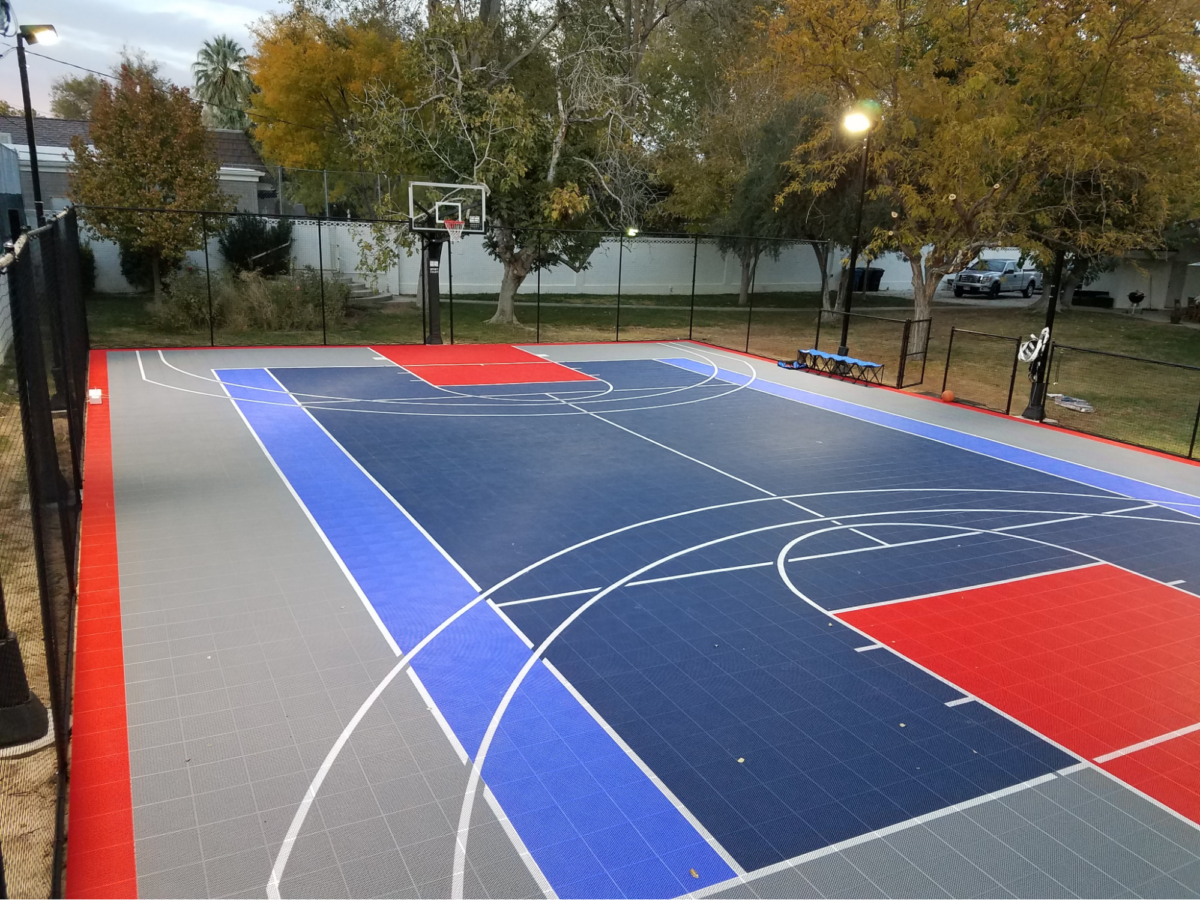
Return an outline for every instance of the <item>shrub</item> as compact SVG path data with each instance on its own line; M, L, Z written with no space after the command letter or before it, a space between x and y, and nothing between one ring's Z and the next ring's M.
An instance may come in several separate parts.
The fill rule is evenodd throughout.
M235 216L230 225L223 231L218 240L222 254L230 267L237 273L257 271L268 278L288 273L291 258L290 247L292 236L292 222L283 218L272 224L259 216Z
M258 272L244 272L236 276L213 275L211 282L213 327L236 331L256 331L279 332L320 330L322 323L321 278L312 268L305 268L290 276L268 279ZM209 285L202 270L186 267L170 279L166 300L158 310L151 304L149 312L159 328L181 331L208 330ZM336 323L344 317L349 297L348 285L326 280L324 287L326 324Z
M85 241L79 244L79 256L81 287L85 296L89 296L94 293L96 280L96 262L94 250L89 242Z
M120 270L127 282L138 292L147 292L153 289L153 280L150 254L143 250L122 244L119 246ZM160 259L159 273L164 285L168 282L174 272L181 268L183 257L164 257Z
M172 330L208 329L209 325L209 284L204 272L188 265L172 276L167 284L167 300L158 308L150 304L150 314L158 326ZM214 325L219 328L223 320L224 285L214 276L212 288L212 304Z

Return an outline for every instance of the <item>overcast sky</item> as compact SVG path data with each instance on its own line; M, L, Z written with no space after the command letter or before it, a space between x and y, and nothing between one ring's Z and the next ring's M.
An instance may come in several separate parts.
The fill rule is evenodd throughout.
M252 45L248 27L266 13L279 8L279 0L12 0L18 22L25 24L54 24L61 39L54 47L31 47L32 51L106 73L119 61L120 49L127 46L145 51L148 58L161 62L163 74L180 85L191 86L190 65L203 41L221 33L230 35L249 51ZM28 59L32 106L41 114L49 114L51 83L63 75L83 75L80 71L31 55ZM19 108L22 98L15 50L0 58L0 97Z

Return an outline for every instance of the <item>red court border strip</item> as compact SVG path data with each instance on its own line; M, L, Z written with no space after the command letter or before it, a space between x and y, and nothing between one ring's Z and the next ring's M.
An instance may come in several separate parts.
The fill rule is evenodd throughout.
M85 443L84 496L81 512L80 564L77 613L74 708L65 896L69 898L137 897L137 890L118 570L107 351L90 351L89 387L102 390L103 403L88 406Z

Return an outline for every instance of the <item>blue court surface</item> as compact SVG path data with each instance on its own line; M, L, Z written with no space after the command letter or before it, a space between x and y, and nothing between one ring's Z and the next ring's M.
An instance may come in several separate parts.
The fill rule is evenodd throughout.
M156 402L180 411L218 404L231 443L251 436L279 510L319 542L299 566L335 566L344 593L333 613L367 623L338 633L334 649L286 618L286 597L270 615L307 639L326 689L339 653L367 671L322 732L296 739L299 757L290 794L269 806L246 762L263 838L254 878L269 895L653 897L714 896L1200 896L1200 775L1185 762L1139 761L1142 743L1160 754L1200 732L1200 648L1171 645L1170 667L1143 672L1128 658L1119 678L1104 668L1123 648L1075 664L1070 648L1095 639L1126 648L1124 626L1151 605L1176 618L1144 624L1190 634L1200 575L1200 500L1188 490L1189 467L1123 450L1133 466L1094 465L1093 442L910 399L783 370L692 343L531 349L529 365L505 354L438 358L431 348L111 353L118 515L123 509L119 457L140 438L119 432L119 404L138 395L144 430ZM382 796L422 715L437 723L422 739L445 746L462 777L440 795L429 776L431 820L386 807ZM1085 636L1059 638L1056 608L1085 583L1109 604ZM1141 679L1150 710L1109 737L1121 684ZM1014 687L1008 661L1036 651L1051 659L1032 687ZM359 745L386 705L404 741ZM1097 716L1053 706L1069 684L1085 686ZM400 685L419 692L418 712L403 720L387 698ZM134 781L162 777L132 743ZM370 819L391 839L359 853ZM1076 448L1073 456L1035 448L1041 434ZM525 882L486 874L501 857ZM416 872L437 848L437 877ZM201 868L216 871L204 839L200 823ZM139 879L174 868L145 869L138 836ZM287 566L274 567L286 595Z

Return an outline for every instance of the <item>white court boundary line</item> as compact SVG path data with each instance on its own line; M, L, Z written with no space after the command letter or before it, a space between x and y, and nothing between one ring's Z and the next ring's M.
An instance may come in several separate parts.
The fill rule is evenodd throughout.
M848 406L863 412L895 417L905 422L932 427L1057 462L1062 462L1081 469L1193 498L1195 502L1171 500L1157 501L1145 500L1163 508L1200 518L1200 498L1179 489L1168 487L1125 475L1121 475L1075 461L1055 457L1046 452L1019 446L1000 439L957 429L950 426L919 420L910 415L869 406L830 395L822 394L764 378L762 382L816 396L840 405ZM922 433L916 430L883 423L849 411L821 406L799 399L776 394L769 395L843 416L865 424L874 425L914 437L920 438L1049 476L1133 499L1139 499L1130 494L1099 487L1074 477L1029 464L993 455L984 451ZM1196 512L1189 513L1174 508L1180 506L1194 507ZM678 343L664 342L665 346L678 347ZM1080 435L1066 433L1066 437L1080 438ZM722 353L724 348L710 348ZM1119 449L1132 450L1136 448L1128 447ZM659 360L670 365L669 360Z
M1097 763L1104 763L1183 736L1200 731L1200 722L1141 742L1097 757L1093 760Z
M574 401L581 404L631 402L651 399L703 387L722 387L728 382L711 385L720 369L712 362L712 372L697 383L681 386L667 386L660 390L654 387L617 388L610 382L598 376L589 376L590 380L607 386L607 390L566 389L550 391L501 394L473 393L453 390L453 386L434 385L406 367L379 356L389 364L384 366L290 367L277 366L261 367L269 370L275 368L339 368L398 369L414 377L427 386L449 396L449 400L434 398L350 398L289 391L280 383L281 391L237 385L246 389L268 393L285 394L292 398L310 398L309 404L296 399L298 405L320 409L335 408L324 405L332 403L373 403L424 407L443 406L453 408L471 407L496 408L506 403L516 406L560 406L562 401L552 395L560 393L589 394ZM181 374L208 382L220 384L220 380L184 370L168 361L160 348L157 352L162 364ZM618 391L649 391L643 396L603 398ZM188 390L148 379L142 366L142 378L150 383L178 390ZM252 400L248 398L238 398L244 402L270 403L275 401ZM339 410L350 412L388 412L385 410ZM487 400L491 403L470 403L463 400ZM140 367L142 363L140 351L135 351ZM736 391L726 391L716 397L724 396ZM440 366L469 364L435 364ZM556 363L566 368L572 368L562 363ZM583 382L560 382L566 384ZM544 359L540 362L555 362ZM406 414L396 410L395 414Z
M556 399L552 405L558 412L509 412L456 414L447 412L420 412L400 410L334 408L329 411L370 415L454 418L501 418L505 417L528 418L561 416L592 415L588 410L567 411L562 407L570 405ZM604 411L608 413L656 410L712 401L739 392L744 386L730 384L730 389L720 393L672 403ZM225 401L233 401L228 395L195 390L161 382L146 376L140 350L134 350L143 381L154 386L190 394L209 397ZM270 400L260 400L247 397L235 401L287 407L293 405ZM229 382L230 386L266 393L280 393L272 389L250 387ZM444 404L451 407L474 406L491 406L496 409L495 404L472 404L455 402ZM375 402L344 398L333 398L351 402ZM208 379L177 369L186 375ZM638 402L638 398L622 398L630 402ZM478 399L479 395L460 395ZM421 405L435 405L432 400ZM393 400L393 403L420 401L407 401ZM313 408L322 409L326 408L314 404ZM430 385L447 393L446 389ZM666 393L674 393L679 391L671 390ZM388 368L382 366L366 368Z

